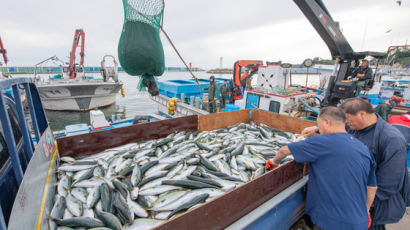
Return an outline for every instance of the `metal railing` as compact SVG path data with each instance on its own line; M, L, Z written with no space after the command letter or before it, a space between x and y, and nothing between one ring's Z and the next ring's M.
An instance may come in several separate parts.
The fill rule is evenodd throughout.
M42 106L39 94L32 78L11 78L0 80L0 115L1 125L5 142L10 160L7 160L4 165L0 165L0 185L3 192L10 191L17 191L23 179L25 169L34 152L34 144L33 139L38 142L41 136L48 126L46 116ZM10 213L14 200L16 194L8 194L9 197L0 197L0 230L6 229L6 222ZM20 128L21 133L21 137L17 136L18 140L15 139L15 128ZM28 103L25 106L21 96L24 92ZM4 89L12 89L12 95L6 94ZM18 121L18 127L13 126L11 119ZM28 124L27 120L32 120ZM35 136L32 138L32 133Z

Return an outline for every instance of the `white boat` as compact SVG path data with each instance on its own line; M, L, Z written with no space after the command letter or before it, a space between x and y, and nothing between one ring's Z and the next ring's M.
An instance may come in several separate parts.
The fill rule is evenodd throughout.
M86 76L82 70L82 76L71 79L64 73L43 79L41 79L36 73L37 85L36 83L44 108L47 110L74 111L88 111L97 108L108 106L115 103L116 95L122 88L122 84L118 79L117 63L113 57L114 67L105 67L105 56L102 63L102 77L98 78L91 76ZM36 65L36 67L48 60L58 61L59 59L54 56ZM79 68L80 72L83 68ZM76 75L80 75L79 71Z

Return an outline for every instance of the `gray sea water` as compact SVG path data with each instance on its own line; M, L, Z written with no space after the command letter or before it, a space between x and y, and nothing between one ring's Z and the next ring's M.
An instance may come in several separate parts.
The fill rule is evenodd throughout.
M128 119L133 118L137 115L146 115L158 112L158 107L153 101L149 99L148 92L141 92L137 90L137 85L140 78L133 76L131 76L125 73L119 73L119 80L122 81L125 92L125 97L122 97L120 92L116 96L116 102L112 105L101 109L104 113L108 121L111 120L113 116L120 119ZM46 113L50 126L53 131L63 130L68 125L82 123L90 124L89 112L78 112L56 111L46 111ZM165 72L163 76L157 78L157 80L166 79L172 80L187 79L191 78L191 75L187 72ZM305 75L292 75L293 83L305 85ZM311 75L309 79L308 85L318 85L319 79L318 75ZM212 75L204 72L196 72L195 75L199 78L208 78ZM215 77L228 78L232 78L232 75L224 75L214 74ZM94 74L86 74L90 76Z

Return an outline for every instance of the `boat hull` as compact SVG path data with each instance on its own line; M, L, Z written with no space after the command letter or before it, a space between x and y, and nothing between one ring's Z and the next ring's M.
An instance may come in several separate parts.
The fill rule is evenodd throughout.
M116 95L120 90L122 86L122 83L106 82L98 82L96 83L66 83L56 84L38 85L39 92L43 105L46 110L69 111L88 111L92 109L108 106L115 103Z

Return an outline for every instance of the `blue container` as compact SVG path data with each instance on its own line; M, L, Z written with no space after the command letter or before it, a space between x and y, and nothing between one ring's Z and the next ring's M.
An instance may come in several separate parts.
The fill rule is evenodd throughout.
M65 127L66 129L66 134L68 135L72 135L88 133L90 130L87 124L81 123L83 124L77 124L69 125Z
M198 97L202 98L203 93L207 93L207 90L200 91L198 84L192 79L186 79L182 80L161 80L157 81L157 85L159 90L159 93L168 97L175 97L179 99L181 98L181 93L185 94L185 99L186 97L188 101L191 96ZM199 85L200 83L201 88L206 88L209 84L209 79L198 79ZM215 78L215 81L218 87L222 84L225 79L219 78ZM218 99L219 97L219 91L218 93Z
M226 112L231 111L235 111L240 110L240 107L238 105L232 104L227 104L225 105L225 109L224 111Z
M386 99L375 98L374 99L370 99L370 103L373 105L377 105L381 102L384 102L385 100Z

